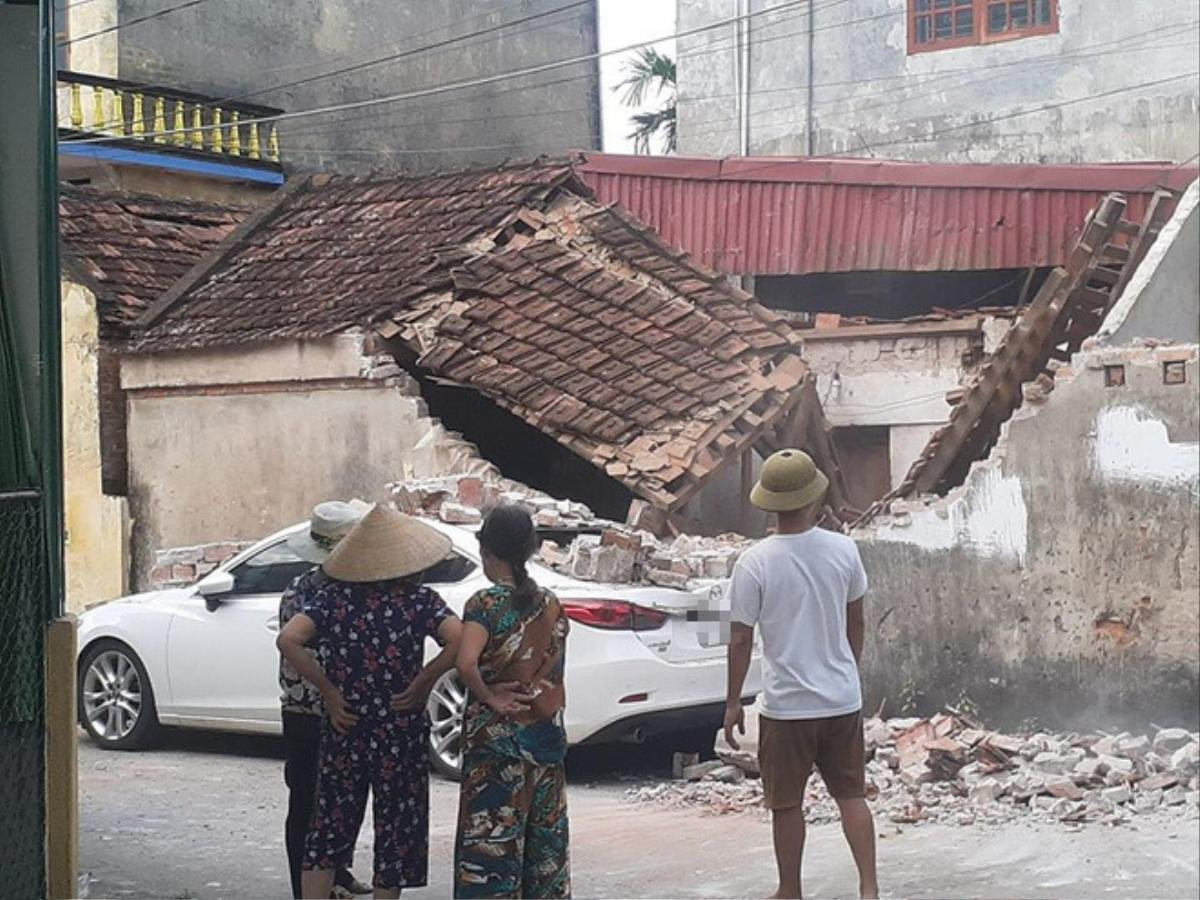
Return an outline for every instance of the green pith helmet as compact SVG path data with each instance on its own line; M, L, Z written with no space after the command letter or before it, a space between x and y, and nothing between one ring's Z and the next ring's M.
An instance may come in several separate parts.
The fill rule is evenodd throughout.
M758 482L751 492L750 499L754 506L769 512L785 512L799 510L821 500L824 496L829 484L827 476L820 471L807 453L794 449L785 449L770 456L763 464Z

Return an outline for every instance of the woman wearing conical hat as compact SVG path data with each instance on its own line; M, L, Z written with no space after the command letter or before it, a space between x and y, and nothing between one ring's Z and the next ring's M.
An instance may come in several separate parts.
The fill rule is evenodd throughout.
M351 859L365 810L368 791L373 795L375 897L398 897L402 888L427 884L428 810L427 720L423 703L436 680L454 665L462 625L439 596L412 577L443 559L451 552L450 540L428 525L378 504L342 539L322 567L324 575L301 599L301 612L289 621L277 638L280 651L302 676L319 689L326 709L315 808L306 844L302 888L304 898L328 899L336 870ZM434 638L444 645L442 653L422 667L424 639ZM321 663L305 650L306 644L322 642Z

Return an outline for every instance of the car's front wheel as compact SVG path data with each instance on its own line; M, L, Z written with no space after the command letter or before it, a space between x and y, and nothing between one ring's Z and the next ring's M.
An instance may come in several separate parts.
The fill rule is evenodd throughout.
M427 704L427 710L431 724L429 738L429 757L434 770L446 778L457 781L461 778L463 723L467 699L467 689L455 671L450 671L441 677L431 692Z
M86 652L79 668L78 683L78 701L80 721L93 741L103 748L118 750L137 750L148 745L158 726L154 696L144 665L133 650L121 642L106 639L96 642Z

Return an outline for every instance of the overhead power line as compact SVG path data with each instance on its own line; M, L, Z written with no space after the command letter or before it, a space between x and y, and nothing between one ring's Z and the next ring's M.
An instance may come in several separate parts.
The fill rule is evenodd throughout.
M160 18L178 11L194 7L208 1L206 0L188 0L186 2L139 17L83 35L59 42L57 46L63 47L120 30L148 21ZM80 5L87 0L81 0Z
M668 40L707 32L730 25L742 19L749 19L796 6L809 0L791 0L776 6L739 16L730 17L680 32L630 44L610 50L579 55L494 75L458 81L447 84L373 98L328 105L311 109L286 112L276 115L243 119L241 125L287 121L339 111L367 108L414 98L437 95L468 88L481 86L593 61L606 57L628 52ZM144 133L143 138L150 138L168 136L178 133L195 133L224 127L215 123L181 130L169 129ZM118 137L73 138L69 143L105 143L123 139ZM205 0L191 0L193 4Z
M966 69L958 68L921 79L916 92L905 98L905 102L916 101L932 93L947 90L957 90L988 79L988 75L943 87L942 82L968 73L979 74L1016 65L1031 66L1100 55L1134 53L1161 49L1162 45L1138 40L1155 35L1166 38L1170 34L1158 34L1169 28L1175 33L1182 29L1194 27L1197 23L1156 28L1114 41L1106 41L1080 47L1072 51ZM375 116L375 112L342 117L289 131L289 137L318 134L344 128L348 123ZM406 118L401 121L389 120L389 127L435 126L475 121L476 117L445 118L442 114L424 118ZM514 114L489 116L489 121L494 121L587 112L586 107L569 107ZM471 102L476 98L467 98L400 109L382 114L389 116L432 110L443 112L449 108ZM728 123L728 115L701 118L688 118L688 135L714 134L729 129L725 127L697 130L694 126L710 123ZM497 93L519 90L537 90L585 79L591 75L576 75L518 88L507 88ZM894 79L861 78L816 83L816 88L850 87ZM683 102L737 97L740 92L731 91L686 96ZM796 109L793 103L756 109L755 116ZM694 59L699 55L725 51L729 46L714 45L687 58ZM818 108L837 107L845 103L840 97L816 103ZM804 89L801 85L756 91L754 95ZM853 95L856 101L892 92L896 87L876 92ZM763 41L782 39L788 35L775 35ZM1114 50L1102 49L1114 44L1120 45ZM873 104L868 108L875 108L880 104Z
M920 137L894 139L867 145L867 149L923 143L935 140L942 135L975 127L1081 104L1109 97L1137 91L1189 78L1200 77L1200 70L1098 93L1023 109L1009 110L995 115L934 130ZM340 153L385 156L396 154L412 155L445 152L468 152L511 148L523 145L513 144L488 146L432 148L417 150L390 150L358 148L341 151L307 150L297 151L308 154ZM791 157L775 161L762 160L760 164L741 166L738 174L745 175L766 171L779 166L792 164ZM821 154L821 158L857 155L862 148ZM1174 167L1176 171L1200 158L1200 153ZM1161 178L1147 184L1146 189L1154 186Z
M589 5L594 0L576 0L563 6L446 39L433 43L405 49L384 57L359 63L329 72L313 75L234 96L233 95L207 100L196 105L202 108L212 110L230 104L247 101L257 96L336 77L343 74L364 70L382 64L445 48L479 37L497 33L520 25L551 17L563 12ZM119 124L115 119L93 126L93 130L105 130ZM452 24L458 25L481 17L476 16ZM429 30L420 34L430 34L442 28ZM526 34L529 30L522 30L516 34ZM467 45L473 47L486 42Z
M1074 50L975 67L958 67L922 77L903 75L817 82L814 87L821 89L872 84L880 81L917 80L918 91L905 98L906 102L919 99L938 90L946 90L942 83L960 76L975 75L1001 69L1059 62L1066 59L1081 59L1110 52L1100 49L1117 45L1116 53L1139 52L1146 49L1159 49L1163 47L1138 40L1156 35L1166 37L1194 28L1197 22L1167 25L1115 39L1079 47ZM289 130L289 136L319 134L343 127L348 123L381 115L373 112L366 115L343 116L296 130ZM473 96L461 99L403 108L381 114L389 117L427 109L441 110L473 101ZM724 52L736 46L736 39L722 37L719 42L689 53L687 59L693 61L702 56ZM537 90L592 78L591 73L560 78L526 87L504 89L495 93L505 93L517 90ZM728 120L724 114L700 119L688 118L688 134L714 134L725 129L715 128L697 132L695 126L708 123L723 123ZM472 120L439 118L391 120L393 127L455 123ZM703 100L733 98L741 94L737 91L681 96L681 102L692 103ZM805 33L801 31L761 36L751 41L752 46L757 47ZM908 83L854 96L855 101L912 89ZM794 103L757 108L753 112L756 117L773 113L794 111ZM753 95L784 93L803 89L805 84L756 90ZM948 86L953 90L987 80L987 75ZM821 25L826 30L857 24L864 19ZM818 101L816 107L836 107L845 101L835 97L827 101ZM491 121L528 117L529 114L489 116ZM544 110L547 115L587 110L572 108ZM835 0L817 11L823 11L847 1ZM787 15L787 20L804 14L801 10ZM879 108L881 104L871 104L868 109Z
M590 5L596 0L578 0L560 7L501 23L460 36L446 39L430 44L405 50L331 71L260 89L244 95L241 99L246 99L264 94L341 76L451 46L462 41L495 33L509 28L543 19L567 11Z
M518 25L549 17L565 11L585 5L592 0L581 0L558 8L504 23L474 32L419 47L411 48L378 59L284 83L235 97L229 97L207 101L200 106L211 109L219 107L224 104L246 100L255 96L325 79L336 77L347 72L356 71L395 60L446 47L450 45L503 30ZM729 19L685 32L678 35L671 35L628 47L596 54L596 58L623 52L633 48L672 39L686 34L697 33L732 23L740 17L733 17ZM816 0L795 0L795 2L783 3L771 8L749 14L746 18L787 10L797 10L784 18L785 21L803 14L795 7L805 7ZM864 22L896 17L894 11L859 19L845 21L822 26L820 31L852 26ZM533 85L534 89L593 77L591 73L560 79L541 85ZM838 6L844 5L854 0L830 0L815 7L817 11L824 12ZM693 52L689 55L693 58L703 55L722 51L726 48L718 45ZM94 130L104 130L119 124L115 120L94 126ZM203 127L186 129L191 132L210 129L210 127ZM337 120L339 122L352 121L358 117L348 117ZM760 39L762 43L780 38L772 37ZM313 133L320 129L310 129L300 133ZM155 134L173 134L174 129ZM379 98L376 102L387 102L389 98ZM276 121L290 116L271 117ZM457 90L457 86L450 86L445 90ZM356 108L352 104L344 105L348 109ZM243 120L242 124L247 124L252 120ZM519 90L525 88L511 88L510 90ZM760 42L751 40L752 45ZM331 127L339 127L334 122ZM572 64L568 62L559 65ZM509 76L497 76L503 78Z
M995 77L987 73L1016 66L1031 68L1071 60L1085 59L1098 56L1113 56L1194 45L1195 41L1178 44L1158 44L1153 41L1176 35L1182 30L1194 28L1197 23L1192 23L1169 34L1161 34L1153 40L1139 43L1136 39L1163 30L1157 29L1144 35L1132 35L1122 39L1079 48L1072 52L1050 54L967 69L956 69L874 91L830 98L816 102L816 108L823 109L833 108L848 117L859 116L866 112L919 101L934 94L949 90L953 91L992 81ZM727 115L700 119L688 118L686 127L689 135L715 133L724 129L695 130L696 125L727 121ZM784 103L776 105L757 107L752 111L756 121L773 113L787 113L795 110L795 103ZM814 88L851 87L875 83L876 79L869 78L815 83ZM806 85L802 84L754 91L755 95L788 93L803 90ZM734 95L735 94L688 96L683 99L683 103ZM902 92L908 92L890 101L862 104L863 100L886 97ZM759 122L758 127L769 129L785 127L773 122ZM956 78L961 79L954 83L944 83Z

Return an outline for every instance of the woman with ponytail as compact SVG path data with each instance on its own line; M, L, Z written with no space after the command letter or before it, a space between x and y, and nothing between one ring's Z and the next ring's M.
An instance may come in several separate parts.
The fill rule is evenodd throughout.
M554 898L570 896L568 837L564 765L566 737L562 722L564 656L568 622L553 594L534 583L525 566L536 549L536 535L530 515L517 506L501 506L488 513L479 532L483 568L492 585L472 596L464 608L464 628L457 658L458 671L470 693L463 729L463 769L455 860L455 897L495 897Z

